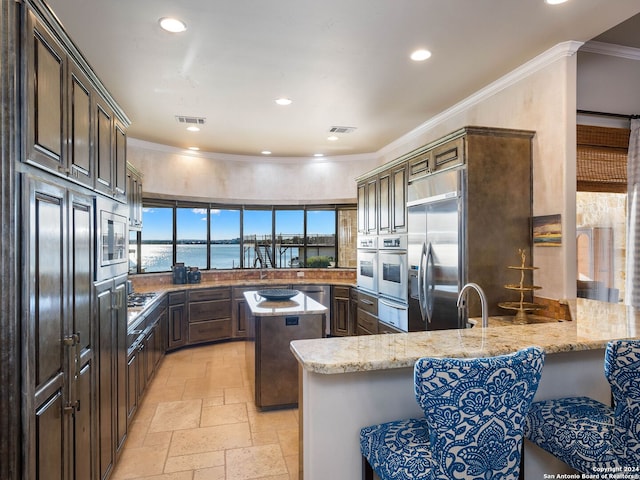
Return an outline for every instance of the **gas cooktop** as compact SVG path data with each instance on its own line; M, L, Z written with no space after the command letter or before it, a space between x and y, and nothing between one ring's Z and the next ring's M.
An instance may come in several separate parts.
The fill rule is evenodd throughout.
M155 292L147 292L145 293L130 293L128 296L128 302L127 304L129 308L143 307L157 295Z

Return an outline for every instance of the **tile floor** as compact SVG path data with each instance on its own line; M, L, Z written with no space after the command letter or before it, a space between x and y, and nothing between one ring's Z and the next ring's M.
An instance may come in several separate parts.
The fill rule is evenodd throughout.
M244 357L245 342L229 342L180 350L166 355L147 390L129 431L122 455L110 480L244 480L253 479L276 480L298 480L298 409L289 409L261 412L256 409L252 399Z

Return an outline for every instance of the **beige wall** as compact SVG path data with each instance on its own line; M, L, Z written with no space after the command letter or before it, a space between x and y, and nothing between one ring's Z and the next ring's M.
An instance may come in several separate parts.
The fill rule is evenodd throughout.
M380 163L399 156L465 125L473 125L532 130L536 132L533 142L533 216L556 214L562 214L563 241L561 247L534 247L533 264L540 268L535 272L534 283L544 287L536 293L541 296L556 299L575 298L576 285L575 246L575 163L576 85L576 50L581 44L570 42L555 47L452 108L402 139L389 146L380 157Z
M271 204L356 203L355 177L375 166L375 154L320 158L282 158L238 156L210 153L193 153L171 147L130 139L128 143L127 160L144 173L143 187L145 195L189 197L213 202Z

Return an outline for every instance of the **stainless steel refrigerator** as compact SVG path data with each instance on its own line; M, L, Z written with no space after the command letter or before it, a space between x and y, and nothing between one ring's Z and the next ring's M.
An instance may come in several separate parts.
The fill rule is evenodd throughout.
M451 170L427 178L412 187L420 190L420 198L408 204L409 329L411 331L463 328L466 322L463 318L459 318L456 304L458 294L463 282L464 247L461 235L464 231L462 192L464 170Z
M453 151L448 145L452 143L457 146L458 155L465 155L454 168L438 168L437 158L433 165L437 166L421 176L409 177L407 210L408 216L409 331L460 328L467 326L467 317L481 317L480 301L475 292L469 292L467 304L468 311L459 313L456 305L458 293L465 283L474 282L481 286L487 297L488 315L513 315L512 311L503 310L497 305L501 302L517 300L513 291L505 288L505 284L516 284L520 277L507 267L520 264L519 249L524 249L531 260L531 217L532 207L531 142L533 132L475 127L465 127L463 137L442 146L443 151Z

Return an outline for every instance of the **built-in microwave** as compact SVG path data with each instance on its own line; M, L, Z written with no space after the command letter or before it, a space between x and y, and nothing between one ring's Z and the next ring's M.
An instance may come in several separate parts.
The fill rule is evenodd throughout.
M98 197L97 202L97 216L96 220L97 240L97 274L98 280L108 278L127 273L128 269L128 219L126 206L117 202Z

